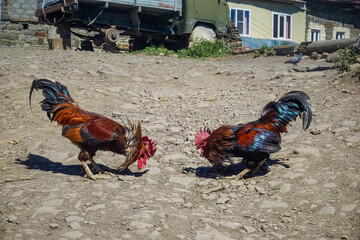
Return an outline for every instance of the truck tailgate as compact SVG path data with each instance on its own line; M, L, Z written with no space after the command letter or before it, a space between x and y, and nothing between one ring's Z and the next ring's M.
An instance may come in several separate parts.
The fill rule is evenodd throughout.
M79 3L83 2L94 3L103 3L107 2L113 4L114 6L121 7L142 7L146 8L159 9L173 11L181 11L182 7L182 0L78 0ZM45 7L53 5L60 2L64 2L61 0L37 0L37 9L41 9Z

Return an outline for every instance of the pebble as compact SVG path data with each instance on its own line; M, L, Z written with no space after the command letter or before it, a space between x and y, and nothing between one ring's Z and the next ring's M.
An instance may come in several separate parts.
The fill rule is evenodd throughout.
M255 228L254 228L250 226L244 226L245 231L249 234L250 233L252 233L256 231Z
M83 233L78 231L70 231L72 232L67 232L61 235L63 237L70 239L78 239L83 236Z
M356 126L357 122L352 120L347 120L343 121L340 125L341 126Z
M271 232L271 235L280 240L288 236L286 236L286 235L274 232Z
M349 204L344 206L340 209L343 211L347 212L351 212L356 208L356 204Z
M186 188L188 189L192 187L196 182L196 179L191 177L170 177L169 182L178 184L182 185Z
M322 156L322 155L319 150L320 149L313 147L309 147L310 146L306 147L300 147L296 148L296 151L299 156L304 157L308 157L312 159L313 158L321 158Z
M304 183L309 185L313 185L319 182L315 179L309 178L305 178L301 181L304 182Z
M280 187L279 191L282 193L286 193L290 191L291 189L291 184L290 184L284 183L286 184L282 184Z
M60 211L51 206L45 206L47 207L43 207L37 208L37 209L33 215L32 214L31 218L34 218L38 216L38 215L49 214L55 215Z
M324 187L329 188L335 188L337 185L334 183L326 183L325 182Z
M201 230L196 232L195 240L234 240L234 238L230 238L232 237L226 235L223 233L222 233L216 229L211 227L210 225L206 224L205 229Z
M161 173L162 172L160 168L156 167L150 167L148 168L149 172L147 172L151 175L156 175Z
M174 161L185 160L185 161L189 159L188 157L180 153L175 153L177 154L172 154L164 156L164 160L165 162Z
M9 223L15 222L17 219L18 218L14 215L10 215L7 220Z
M69 216L65 218L65 221L68 223L70 223L74 221L79 222L83 222L84 220L85 219L79 216Z
M264 188L259 186L255 186L255 188L254 188L260 195L264 195L266 192Z
M334 207L330 206L328 206L321 208L321 209L319 213L321 215L332 215L334 214L336 209Z
M278 201L266 200L262 203L261 208L284 208L288 207L288 204L284 202Z
M339 127L341 128L337 128L332 131L333 133L337 134L351 130L347 127Z
M76 221L72 221L69 225L72 229L77 230L81 230L82 229L81 225L77 222Z
M51 227L49 228L55 229L60 227L60 225L56 223L52 223L48 225Z
M230 199L229 198L225 196L221 196L217 201L217 204L224 204L228 202L229 202Z

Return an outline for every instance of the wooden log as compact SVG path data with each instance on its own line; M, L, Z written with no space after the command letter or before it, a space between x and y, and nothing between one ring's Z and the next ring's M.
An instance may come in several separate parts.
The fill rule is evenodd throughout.
M330 53L335 52L340 49L343 48L348 47L353 44L356 43L357 39L356 37L354 38L341 39L310 42L305 42L301 43L299 47L298 52L306 55L310 55L313 52L321 53L326 52Z
M276 50L276 55L294 55L298 50L299 44L294 44L292 45L280 46L274 47L275 52Z

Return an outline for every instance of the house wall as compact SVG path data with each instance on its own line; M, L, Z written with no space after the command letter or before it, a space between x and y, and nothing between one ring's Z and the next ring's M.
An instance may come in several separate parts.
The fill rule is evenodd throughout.
M1 0L1 13L0 36L0 45L8 46L29 47L35 47L47 49L48 48L46 35L48 26L43 24L38 24L35 16L36 0Z
M359 36L360 32L360 11L346 4L326 2L308 2L307 6L309 10L307 14L307 29L306 40L309 41L311 40L311 29L317 29L321 28L321 36L320 40L331 40L336 39L336 32L345 32L345 38L355 37Z
M299 43L305 40L306 14L305 10L302 10L290 4L255 0L227 0L229 7L233 8L237 8L246 9L250 10L250 37L243 37L243 45L251 47L249 49L257 48L259 44L275 45L282 42L277 39L273 39L272 34L272 13L275 12L281 13L288 14L292 15L292 37L289 42Z
M7 20L11 21L32 22L36 22L38 21L37 17L35 17L36 4L37 4L36 0L1 0L1 21L7 21Z

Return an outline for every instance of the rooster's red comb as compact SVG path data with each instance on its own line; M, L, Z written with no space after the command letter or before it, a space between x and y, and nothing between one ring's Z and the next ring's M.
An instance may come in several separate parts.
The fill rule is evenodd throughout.
M204 127L204 130L200 129L200 131L195 135L194 142L197 147L199 147L204 139L208 138L210 136L211 132L209 129L205 129Z

